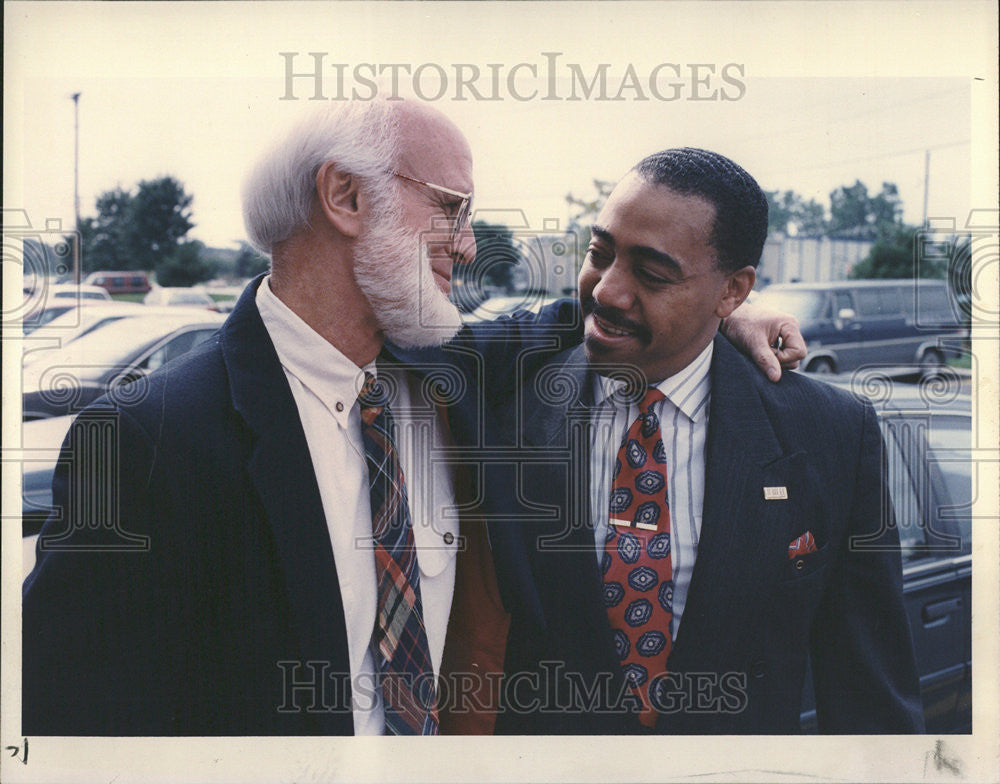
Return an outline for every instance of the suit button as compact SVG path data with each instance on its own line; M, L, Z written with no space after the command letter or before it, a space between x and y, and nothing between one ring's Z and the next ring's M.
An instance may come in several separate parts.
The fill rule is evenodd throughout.
M796 560L794 565L796 570L801 570L803 569L805 564L804 560L800 558L800 559Z
M754 679L760 679L764 677L766 671L765 662L763 661L756 661L751 666L750 673Z

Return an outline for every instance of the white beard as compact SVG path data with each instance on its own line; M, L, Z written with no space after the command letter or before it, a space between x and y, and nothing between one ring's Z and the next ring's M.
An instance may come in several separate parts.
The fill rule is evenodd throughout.
M402 348L417 348L441 345L454 336L463 325L458 309L437 286L428 260L424 259L425 246L421 239L421 232L409 230L401 221L398 200L387 199L388 204L381 206L379 213L356 243L354 271L358 285L367 298L387 339Z

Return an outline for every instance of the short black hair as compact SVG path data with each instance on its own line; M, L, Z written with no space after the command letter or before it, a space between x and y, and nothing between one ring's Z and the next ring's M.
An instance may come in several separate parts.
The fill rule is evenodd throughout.
M705 199L715 207L715 219L711 237L712 246L717 252L719 268L730 273L746 266L756 267L760 260L768 229L768 204L764 194L753 177L737 164L723 155L703 149L686 147L664 150L644 158L632 170L646 181L661 186L683 195L695 195Z

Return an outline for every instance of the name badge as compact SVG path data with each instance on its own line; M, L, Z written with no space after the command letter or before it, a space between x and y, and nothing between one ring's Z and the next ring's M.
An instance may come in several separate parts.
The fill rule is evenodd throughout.
M788 500L788 492L786 487L782 486L778 486L776 487L764 487L763 490L765 500Z

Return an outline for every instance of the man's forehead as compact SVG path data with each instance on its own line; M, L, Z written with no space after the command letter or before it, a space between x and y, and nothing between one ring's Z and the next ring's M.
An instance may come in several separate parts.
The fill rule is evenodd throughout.
M675 191L668 186L649 181L635 172L630 172L616 185L597 218L596 222L599 226L607 227L614 217L619 224L623 221L632 227L641 226L652 229L684 223L696 231L701 229L710 234L717 214L715 205L708 199L700 195Z
M400 108L399 124L400 140L400 153L398 167L403 173L461 191L471 191L473 187L472 176L472 153L467 141L461 131L441 113L421 105L408 103Z

